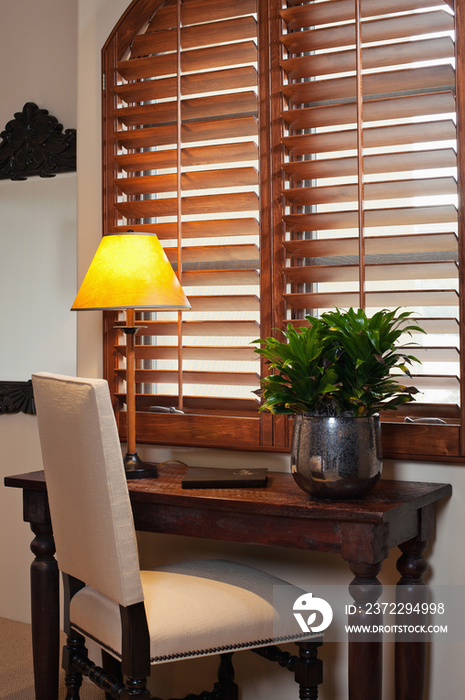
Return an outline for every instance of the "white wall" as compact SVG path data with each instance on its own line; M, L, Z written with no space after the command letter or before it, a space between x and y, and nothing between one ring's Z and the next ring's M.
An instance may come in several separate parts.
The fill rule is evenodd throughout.
M34 371L45 370L74 374L76 370L76 317L69 311L76 289L76 173L67 173L48 179L34 177L21 182L0 179L0 380L28 380ZM2 0L0 30L0 132L26 102L34 102L57 118L64 128L75 128L77 124L76 30L77 6L75 0ZM0 578L0 616L29 621L29 575L31 530L22 520L21 492L3 487L3 476L41 469L40 451L35 417L20 413L0 416L0 529L0 556L2 563Z
M34 177L24 181L0 180L0 324L2 339L0 346L0 380L27 380L33 371L55 367L67 372L74 372L76 359L76 318L69 312L76 286L76 173L67 173L48 179ZM64 128L75 128L77 120L76 65L76 27L77 9L75 0L4 0L2 4L2 20L0 24L0 87L2 98L0 105L0 132L26 102L34 102L57 118Z
M11 85L29 80L29 68L36 77L7 113L29 100L41 101L68 126L74 126L73 115L62 116L65 106L73 103L74 20L77 8L78 74L78 245L77 276L81 280L101 237L100 50L116 21L129 4L129 0L78 0L77 4L69 0L30 0L18 2L3 0L0 39L7 39L8 52L0 40L0 56L5 64L15 54L14 46L22 42L23 54L17 59ZM299 584L348 584L351 578L348 568L336 555L319 555L275 548L244 546L210 540L196 541L186 538L141 534L140 542L142 562L147 565L183 557L220 556L254 564ZM465 491L465 469L457 465L410 463L385 463L384 477L453 483L454 493L450 501L438 507L438 528L427 553L430 567L427 577L431 583L463 586L465 579L465 559L460 545L461 533L465 525L462 504ZM31 557L28 548L30 537L28 526L22 524L19 494L1 490L0 515L2 519L2 561L0 614L15 619L27 619L28 593L27 571ZM0 416L0 432L2 448L1 474L38 469L40 463L34 418L26 416ZM243 688L242 699L296 697L292 676L250 654L237 654L237 679ZM233 465L246 463L287 471L289 464L288 456L203 450L140 447L141 455L148 460L159 461L176 458L193 465ZM465 680L463 659L464 645L456 643L434 645L428 673L428 700L462 697ZM164 697L200 690L216 661L199 659L182 665L170 664L154 673L161 685L155 691ZM78 314L77 374L98 377L102 373L101 326L99 311ZM325 661L325 683L319 695L322 700L347 697L345 643L326 644L321 654ZM28 17L29 5L31 10L55 7L54 20L61 26L59 47L48 37L44 38L48 22L36 15L37 42L31 28L31 40L43 59L40 70L34 63L34 56L24 57L22 17ZM39 84L44 60L55 77L61 69L63 79L50 82L53 95L33 93L34 82ZM11 319L24 302L22 297L29 294L25 279L15 290L21 289L20 300L9 302L5 309L6 292L2 288L0 311ZM380 577L385 584L393 584L399 579L394 565L399 552L394 552L385 563ZM392 649L386 649L386 700L393 698L391 661ZM4 248L16 240L4 231L0 217L0 234ZM57 364L72 362L69 350L64 347ZM0 109L0 125L8 119L3 100ZM56 285L63 279L63 271L56 269ZM40 282L34 294L46 294ZM5 22L5 5L7 9L12 22ZM186 685L184 679L192 675L194 682ZM0 208L3 190L0 183ZM19 246L13 245L16 255Z

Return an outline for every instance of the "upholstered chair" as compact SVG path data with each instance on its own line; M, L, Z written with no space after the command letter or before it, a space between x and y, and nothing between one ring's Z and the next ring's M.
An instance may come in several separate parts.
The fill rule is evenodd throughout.
M293 671L300 688L300 698L317 698L317 686L321 681L321 663L315 654L322 636L302 633L291 613L277 624L273 606L273 587L286 582L259 570L231 561L207 560L182 563L140 571L135 531L117 428L106 381L37 373L32 378L57 560L64 579L65 600L64 623L67 640L63 655L68 700L78 700L83 673L105 691L107 698L148 700L151 696L145 685L152 665L201 655L220 654L219 682L203 697L234 699L238 694L231 662L232 651L251 649ZM85 638L95 641L102 650L102 668L88 660ZM296 641L300 652L295 656L281 650L274 644L280 641Z

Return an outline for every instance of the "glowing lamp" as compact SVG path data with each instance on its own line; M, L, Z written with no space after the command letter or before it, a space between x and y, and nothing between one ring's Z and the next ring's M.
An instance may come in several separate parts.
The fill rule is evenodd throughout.
M127 232L128 233L107 234L102 239L73 304L72 310L126 310L126 326L118 326L126 335L127 450L124 460L127 478L155 477L157 473L155 465L148 465L141 461L136 452L135 362L135 335L140 327L135 325L135 310L170 311L190 310L190 305L175 273L156 235L151 233Z

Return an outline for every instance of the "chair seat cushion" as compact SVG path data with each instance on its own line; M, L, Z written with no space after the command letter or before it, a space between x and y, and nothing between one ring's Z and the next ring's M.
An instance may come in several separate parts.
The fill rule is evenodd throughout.
M302 590L260 570L231 561L205 560L165 566L141 572L147 618L151 641L151 664L160 663L192 656L202 656L232 650L264 646L283 641L301 640L321 635L302 634L292 613L292 604L287 614L281 614L273 608L274 587L286 585L290 590L290 599L294 600L302 594ZM72 598L70 611L71 625L118 657L122 654L119 605L87 585Z

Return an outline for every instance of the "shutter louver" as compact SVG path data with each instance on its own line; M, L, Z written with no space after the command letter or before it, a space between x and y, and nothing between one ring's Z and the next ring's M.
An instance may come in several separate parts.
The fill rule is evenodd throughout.
M142 330L137 337L137 437L138 443L226 448L235 450L289 451L292 419L258 412L258 373L270 369L256 360L250 340L272 335L288 323L304 325L304 317L333 307L404 308L416 311L427 335L413 338L420 344L412 351L422 362L411 382L421 390L421 399L383 417L383 453L385 457L437 460L465 459L465 402L459 398L460 373L459 337L465 334L460 317L462 215L464 154L461 115L465 108L463 0L307 0L192 0L133 0L103 46L103 114L104 232L148 230L157 234L188 295L193 310L182 314L138 314ZM125 337L118 327L124 323L122 314L104 313L104 375L109 382L121 438L125 439ZM426 420L426 425L404 420L405 414ZM185 412L164 414L172 407Z
M137 410L147 411L151 406L171 407L189 413L201 412L257 415L258 403L253 392L258 386L259 361L249 341L259 336L259 222L257 29L256 0L240 0L234 3L214 0L186 0L178 4L169 0L159 7L142 33L137 34L127 52L116 60L117 79L114 88L114 171L113 231L142 230L157 233L193 307L179 318L177 313L142 314L136 344ZM125 357L124 335L117 336L114 371L119 379L118 397L124 402Z
M306 314L317 315L330 307L366 307L370 314L380 308L405 307L416 312L428 335L413 338L420 346L412 351L424 363L410 382L421 391L421 399L405 408L406 413L454 418L459 417L459 351L458 238L455 80L454 16L449 3L443 1L409 0L322 0L316 3L293 3L281 10L282 25L283 169L285 180L283 195L286 312L283 321L299 325Z

